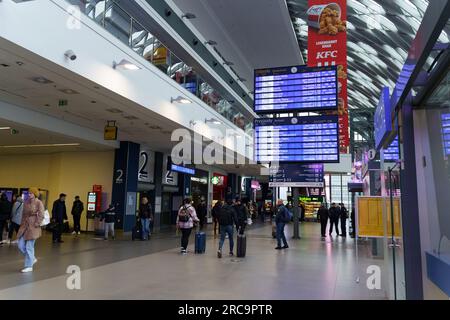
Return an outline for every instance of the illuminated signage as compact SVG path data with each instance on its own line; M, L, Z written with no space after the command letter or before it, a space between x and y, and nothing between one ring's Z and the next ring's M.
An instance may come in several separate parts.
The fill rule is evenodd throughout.
M326 110L337 109L338 105L338 98L337 69L335 66L325 67L316 67L312 68L303 66L287 67L255 70L255 81L254 110L258 113L270 113L286 111L303 111Z
M195 175L195 169L185 167L173 164L171 164L170 171L180 172L181 173L185 173L191 175Z
M282 118L259 118L254 120L255 136L254 140L255 150L255 161L262 163L277 162L331 163L339 163L339 139L338 116L314 116L316 117Z
M389 147L383 151L383 154L384 162L395 162L399 160L399 144L398 137L396 137Z
M442 113L441 116L442 139L443 144L444 156L446 157L450 156L450 113Z
M324 164L311 164L307 165L291 164L286 164L270 168L269 187L299 187L324 188Z
M389 135L392 131L391 114L391 110L389 92L389 87L383 87L382 91L378 105L375 112L374 119L374 123L375 133L374 131L376 149L379 149L384 146Z

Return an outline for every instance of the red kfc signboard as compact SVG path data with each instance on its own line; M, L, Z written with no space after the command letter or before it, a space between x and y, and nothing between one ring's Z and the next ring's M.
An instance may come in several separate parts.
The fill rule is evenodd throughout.
M321 66L330 66L337 65L338 69L338 81L339 91L338 98L339 102L338 109L339 121L340 149L341 153L348 153L349 141L349 126L348 109L347 86L347 30L346 23L347 15L346 0L337 0L333 1L327 0L309 0L308 11L307 10L309 31L308 34L308 66L312 67Z

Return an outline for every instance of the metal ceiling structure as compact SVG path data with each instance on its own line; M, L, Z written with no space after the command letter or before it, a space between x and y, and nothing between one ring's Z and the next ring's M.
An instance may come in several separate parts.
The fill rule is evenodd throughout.
M406 59L411 43L415 37L429 2L428 0L347 0L348 56L348 85L349 105L352 129L356 131L366 139L372 139L370 132L373 132L373 113L378 103L381 90L383 86L388 86L392 90ZM299 45L306 61L307 55L307 45L308 33L307 18L308 0L286 0ZM450 28L448 24L438 40L443 43L448 43L450 36ZM434 57L430 56L425 67L429 68L433 63Z

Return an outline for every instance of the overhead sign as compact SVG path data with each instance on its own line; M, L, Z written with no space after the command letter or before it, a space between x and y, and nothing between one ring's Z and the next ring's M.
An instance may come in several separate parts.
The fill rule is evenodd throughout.
M391 112L389 87L384 87L381 93L379 102L375 112L374 119L374 127L375 145L378 150L385 146L386 141L388 137L392 131Z
M275 162L333 163L339 163L338 116L314 116L316 117L284 118L258 118L254 120L255 138L254 144L255 146L255 161L262 163Z
M175 186L178 186L178 173L175 171L170 170L169 162L170 156L164 155L163 158L163 173L162 171L163 184Z
M441 115L441 121L442 139L444 155L446 157L450 156L450 113L444 112Z
M138 173L138 181L143 182L149 183L153 183L154 181L155 156L154 152L141 147L140 153Z
M104 140L117 140L118 130L117 126L115 124L117 123L114 121L108 121L107 124L104 129Z
M319 202L323 203L324 201L324 197L322 196L301 196L300 198L299 196L299 201L302 202Z
M324 187L324 164L308 164L304 165L294 164L283 164L285 165L276 166L270 168L269 187L299 187L322 188Z
M286 67L255 70L255 84L254 107L255 112L260 113L290 112L297 111L299 112L337 109L338 105L337 94L338 96L337 71L337 67L317 67L311 68L304 66Z
M309 0L307 14L308 18L307 22L309 27L308 32L308 67L337 66L338 78L338 106L340 146L342 153L348 153L348 148L350 143L349 134L348 100L347 93L347 7L346 0Z

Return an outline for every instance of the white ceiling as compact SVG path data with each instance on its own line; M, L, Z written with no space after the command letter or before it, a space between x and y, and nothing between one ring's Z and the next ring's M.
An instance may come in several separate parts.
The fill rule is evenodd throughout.
M253 77L254 69L272 67L304 64L292 25L290 21L289 14L285 1L263 0L213 0L171 0L182 12L195 14L196 18L190 20L187 24L191 23L204 38L218 42L216 48L226 60L235 63L232 67L240 77L246 79L245 85L253 92Z

